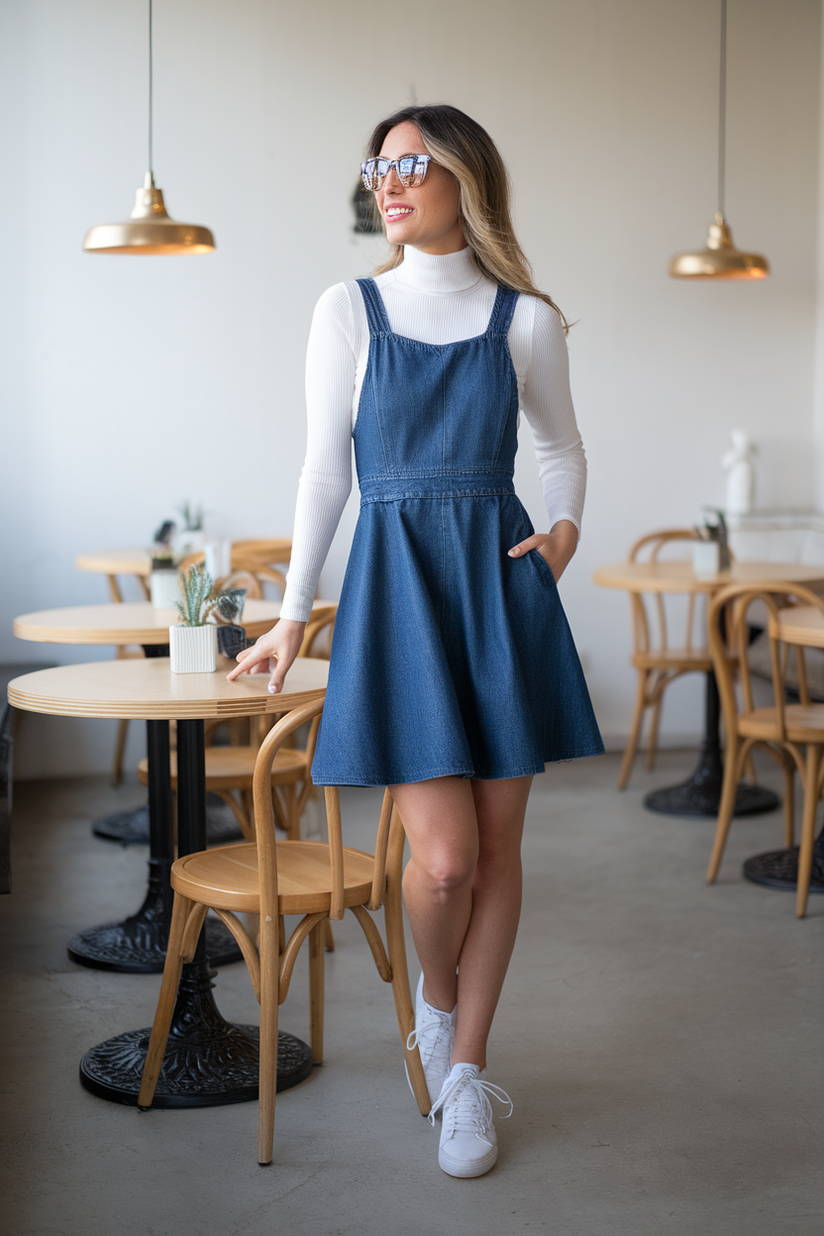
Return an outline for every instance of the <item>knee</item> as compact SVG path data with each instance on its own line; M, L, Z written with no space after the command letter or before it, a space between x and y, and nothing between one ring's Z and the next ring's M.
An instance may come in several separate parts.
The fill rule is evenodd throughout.
M475 877L476 867L475 856L447 853L429 856L425 862L416 864L422 879L431 895L440 903L446 903L454 894L462 891L471 886Z

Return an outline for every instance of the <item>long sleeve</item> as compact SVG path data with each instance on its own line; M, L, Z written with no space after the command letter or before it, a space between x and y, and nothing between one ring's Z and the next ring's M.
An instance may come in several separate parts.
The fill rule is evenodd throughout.
M320 573L351 489L352 409L357 355L356 332L349 299L343 284L337 284L324 293L316 306L308 343L306 367L307 453L299 484L293 538L293 550L281 612L283 618L304 621L309 617Z
M549 529L562 518L573 522L580 533L586 485L586 457L577 424L570 391L568 355L565 336L557 313L543 301L536 299L531 349L521 394L522 409L532 429L544 499L549 518Z

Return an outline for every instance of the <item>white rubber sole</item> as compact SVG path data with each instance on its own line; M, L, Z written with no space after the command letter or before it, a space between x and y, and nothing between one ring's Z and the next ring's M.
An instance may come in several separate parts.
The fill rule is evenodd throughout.
M439 1166L445 1173L457 1178L472 1178L481 1176L490 1171L497 1161L498 1153L497 1143L481 1158L469 1162L462 1160L455 1159L446 1152L442 1146L439 1150Z

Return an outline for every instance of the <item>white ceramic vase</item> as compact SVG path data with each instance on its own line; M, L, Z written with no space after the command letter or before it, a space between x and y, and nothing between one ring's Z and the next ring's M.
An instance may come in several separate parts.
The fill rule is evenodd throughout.
M719 543L715 541L694 541L693 546L693 571L698 576L712 576L718 574L720 567Z
M169 627L171 669L172 673L205 673L214 672L217 668L217 628L215 624L208 623L201 626L188 627L181 624Z
M150 579L151 601L153 607L163 609L174 609L176 603L180 598L178 570L158 570L151 572Z

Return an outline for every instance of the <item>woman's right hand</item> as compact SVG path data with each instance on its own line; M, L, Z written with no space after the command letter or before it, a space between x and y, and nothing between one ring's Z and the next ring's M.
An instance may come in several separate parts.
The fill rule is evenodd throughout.
M286 674L297 656L303 640L306 622L280 619L271 630L259 638L256 643L237 655L238 664L227 676L227 681L233 681L243 673L271 673L269 691L274 694L281 692Z

